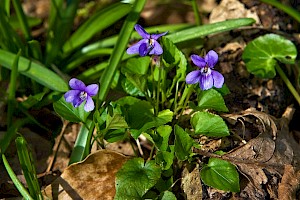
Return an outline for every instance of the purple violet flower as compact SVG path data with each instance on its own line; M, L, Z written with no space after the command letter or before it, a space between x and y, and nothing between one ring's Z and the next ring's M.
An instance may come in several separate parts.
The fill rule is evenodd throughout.
M189 73L186 77L186 82L189 84L194 84L199 82L200 88L203 90L207 90L213 87L213 86L217 88L221 88L224 82L224 78L222 74L214 70L213 69L218 60L218 55L215 51L211 50L210 50L204 58L201 57L197 55L191 55L191 58L194 64L200 68L200 70L196 70Z
M157 41L160 37L165 35L168 33L166 32L159 34L151 34L151 35L145 31L143 27L138 24L136 24L135 27L135 29L138 33L143 39L142 39L138 42L127 49L127 53L130 54L138 54L143 57L149 54L150 55L161 55L163 52L163 50L161 46Z
M64 97L67 103L72 103L73 106L76 107L80 106L85 100L86 102L84 106L84 110L87 112L91 111L95 108L94 103L91 97L94 96L98 93L98 90L99 88L97 84L93 84L86 86L82 81L75 78L73 78L69 81L69 85L73 89L65 93Z

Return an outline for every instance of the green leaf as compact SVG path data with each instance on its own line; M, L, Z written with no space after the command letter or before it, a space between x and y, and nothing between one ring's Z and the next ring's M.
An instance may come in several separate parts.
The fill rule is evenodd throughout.
M140 129L136 130L131 130L131 134L133 137L133 138L137 139L141 133L151 128L158 127L172 121L173 117L173 112L168 109L159 112L157 117L154 117L154 114L153 117L153 118L148 122L143 125Z
M98 12L94 14L76 30L76 32L72 34L70 38L65 44L63 48L64 52L68 52L78 47L83 44L90 39L96 34L100 32L106 28L110 26L130 12L131 6L130 4L125 4L120 2L109 6L107 8L103 9Z
M128 59L128 60L125 65L121 68L121 71L124 75L125 73L136 74L143 75L147 74L147 72L149 68L150 62L151 60L149 56L144 56L146 57L141 57Z
M23 57L20 57L18 65L18 72L34 80L42 85L55 91L65 92L68 90L68 86L66 82L54 72L39 64L29 60ZM11 53L7 51L0 49L0 65L1 65L11 70L16 54Z
M142 158L135 158L126 162L123 166L118 172L116 176L116 194L114 198L116 200L121 200L142 199L143 195L150 189L154 186L161 176L161 172L160 168L156 165L154 161L149 161L145 163Z
M163 192L161 200L177 200L176 196L171 192L170 191L166 191L164 192Z
M249 72L259 77L264 78L271 78L275 77L276 73L275 66L277 63L277 61L287 64L294 64L297 54L297 50L294 44L289 40L281 36L274 34L266 34L255 39L248 44L244 50L242 57L244 61Z
M200 173L202 181L207 185L221 190L235 192L239 192L240 188L239 185L239 175L235 167L235 166L228 162L217 158L210 158L209 161L208 165L204 166L201 171Z
M82 103L79 107L75 108L72 104L65 101L64 97L61 97L59 100L53 103L53 107L56 113L62 117L63 118L71 122L85 122L90 112L86 112L84 109L84 103Z
M174 145L170 145L170 147L169 145L170 151L158 151L155 157L155 160L158 165L164 170L167 170L171 168L169 167L171 167L173 163L174 157L175 146Z
M198 102L198 107L203 110L204 109L212 109L216 111L227 112L228 112L228 108L226 106L223 98L221 94L214 89L210 89L210 90L201 91Z
M104 139L108 142L111 143L119 141L125 140L127 136L126 131L125 129L118 129L116 130L110 130L104 135Z
M164 126L160 126L157 128L157 132L159 136L159 139L155 139L155 144L158 148L158 149L162 151L166 151L168 149L169 143L168 145L169 139L169 137L172 131L172 127L168 125L162 125Z
M126 78L122 79L122 86L125 91L126 92L131 95L134 96L145 96L144 94L147 80L145 75L132 74L130 73L125 73Z
M182 161L187 160L192 154L192 146L196 145L195 144L195 141L190 137L188 133L183 130L180 126L176 125L175 126L175 154L178 159Z
M191 121L191 125L194 127L195 131L195 134L201 134L212 137L222 137L227 136L229 135L229 131L227 126L226 124L220 116L216 115L206 112L198 112L192 117Z
M124 117L120 114L115 114L114 112L113 116L107 115L106 122L106 129L117 129L128 128L128 126L127 122L126 122Z

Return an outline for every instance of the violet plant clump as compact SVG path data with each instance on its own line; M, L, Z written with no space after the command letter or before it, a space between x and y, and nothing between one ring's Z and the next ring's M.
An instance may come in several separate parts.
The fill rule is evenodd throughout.
M143 56L150 55L161 55L163 52L163 50L161 46L158 42L157 40L162 36L166 35L169 32L165 32L160 34L150 34L145 31L143 27L138 24L136 24L135 27L135 29L137 32L143 39L142 39L138 42L127 49L127 53L130 54L138 54L143 57Z
M213 70L213 69L216 64L218 60L218 55L215 51L211 50L210 50L204 58L194 54L190 56L192 61L198 68L199 66L200 70L196 70L189 73L186 77L186 81L188 84L192 84L199 83L200 88L203 90L207 90L212 88L213 86L217 88L221 88L222 87L224 82L224 78L222 74L217 71Z
M93 84L86 86L82 81L75 78L73 78L69 81L69 85L73 89L65 93L64 97L67 103L72 103L73 106L76 107L80 106L83 102L85 102L84 109L87 112L89 112L93 110L95 106L93 101L92 98L94 96L98 93L98 90L99 88L97 84Z

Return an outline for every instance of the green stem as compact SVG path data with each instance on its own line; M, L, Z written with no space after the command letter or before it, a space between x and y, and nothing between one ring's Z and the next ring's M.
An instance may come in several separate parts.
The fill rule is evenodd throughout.
M156 97L155 112L155 116L159 115L158 114L159 109L160 97L161 83L161 79L162 67L158 65L161 65L159 64L155 66L158 67L159 72L158 73L158 79L157 86Z
M12 123L13 114L15 107L15 100L16 86L18 71L18 66L19 58L21 54L21 50L19 50L18 54L17 54L13 63L10 77L10 81L8 99L8 104L7 121L7 129L9 129Z
M196 0L190 0L192 1L192 5L195 18L196 22L196 25L199 26L201 25L201 18L200 17L198 8Z
M192 93L194 89L193 85L191 86L186 86L184 90L183 94L177 106L177 110L176 108L174 115L181 109L185 107L187 104ZM181 114L183 111L182 109L182 111Z
M276 64L275 67L280 76L287 86L290 91L297 101L300 106L300 97L298 93L294 87L291 83L288 78L285 74L283 70L282 70L278 64Z
M24 34L27 41L31 40L31 34L30 30L26 17L22 8L22 6L20 0L14 0L12 1L17 15L18 19L20 23L21 28Z

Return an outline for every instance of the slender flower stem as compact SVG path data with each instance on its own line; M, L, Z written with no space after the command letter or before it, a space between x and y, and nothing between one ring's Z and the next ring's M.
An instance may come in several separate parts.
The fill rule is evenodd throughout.
M189 85L188 87L186 84L186 86L183 93L181 98L178 104L177 105L177 109L175 111L174 115L176 115L176 114L180 109L185 107L188 102L191 95L194 89L193 85ZM181 114L183 112L182 110Z
M162 68L163 67L159 66L161 64L159 64L157 65L155 66L157 66L159 71L158 76L157 90L156 93L157 93L156 96L155 113L155 116L159 115L158 114L160 99L161 82Z
M298 93L292 84L289 80L287 76L286 76L284 72L277 63L275 66L275 67L280 76L287 86L290 91L297 101L300 106L300 97Z

